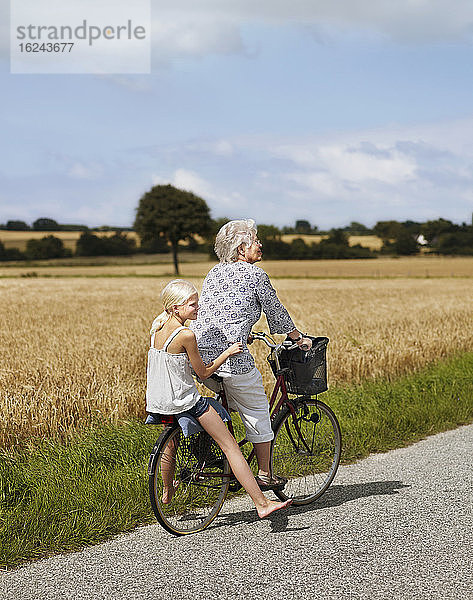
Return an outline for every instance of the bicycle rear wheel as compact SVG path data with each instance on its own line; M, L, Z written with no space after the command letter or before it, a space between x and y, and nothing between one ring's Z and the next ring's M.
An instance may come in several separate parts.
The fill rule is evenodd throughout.
M276 417L272 427L275 435L272 445L271 460L272 473L286 478L288 481L282 490L275 490L275 494L282 500L293 498L293 505L303 505L314 501L326 491L335 476L340 461L341 451L341 435L339 423L333 411L324 403L312 398L300 398L290 402L294 408L294 415L287 406Z
M205 431L185 438L180 427L174 426L165 429L157 441L150 458L148 471L150 500L155 515L159 523L169 532L175 535L184 535L201 531L210 525L221 509L229 488L229 478L230 468L224 453L212 438ZM168 482L167 489L175 489L170 502L163 501L164 481Z

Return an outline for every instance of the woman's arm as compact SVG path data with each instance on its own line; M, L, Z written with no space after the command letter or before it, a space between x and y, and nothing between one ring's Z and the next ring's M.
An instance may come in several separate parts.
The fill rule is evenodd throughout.
M271 284L269 277L265 272L260 269L257 272L258 279L256 290L257 295L263 310L265 312L271 333L286 333L297 345L311 347L312 345L310 338L303 337L292 320L288 312L279 299L275 290Z
M209 377L223 364L228 357L242 352L242 345L240 341L232 345L219 355L213 362L208 365L204 364L198 350L195 334L189 330L181 332L181 342L188 356L195 373L199 379L205 379Z

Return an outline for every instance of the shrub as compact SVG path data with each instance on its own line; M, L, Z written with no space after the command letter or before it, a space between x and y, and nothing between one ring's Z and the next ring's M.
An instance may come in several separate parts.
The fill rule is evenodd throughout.
M83 256L128 255L136 252L136 241L132 238L128 238L125 233L118 232L110 237L100 237L89 232L85 232L81 234L76 246L76 256Z
M42 259L61 258L70 255L70 251L66 251L62 240L51 235L38 240L34 239L28 240L25 253L27 259L33 260Z
M26 257L18 248L14 248L6 249L3 243L0 240L0 261L6 261L22 260Z

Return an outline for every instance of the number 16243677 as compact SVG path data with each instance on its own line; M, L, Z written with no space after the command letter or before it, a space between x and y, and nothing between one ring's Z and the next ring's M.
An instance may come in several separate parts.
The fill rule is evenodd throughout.
M74 45L74 42L65 43L67 42L45 43L30 42L26 43L19 43L20 52L36 53L37 52L53 52L58 53L71 52Z

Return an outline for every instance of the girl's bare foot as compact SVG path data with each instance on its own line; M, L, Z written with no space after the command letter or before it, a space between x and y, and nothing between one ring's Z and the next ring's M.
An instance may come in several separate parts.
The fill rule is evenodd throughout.
M174 494L178 487L179 483L175 481L174 481L172 486L170 487L165 487L163 488L162 501L163 504L169 504L173 498Z
M292 499L288 499L288 500L284 502L268 501L267 505L263 508L257 508L258 516L262 519L267 517L271 514L278 510L284 509L285 508L292 504Z

